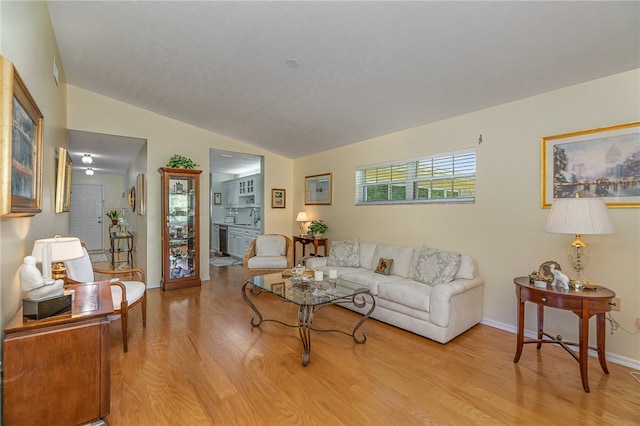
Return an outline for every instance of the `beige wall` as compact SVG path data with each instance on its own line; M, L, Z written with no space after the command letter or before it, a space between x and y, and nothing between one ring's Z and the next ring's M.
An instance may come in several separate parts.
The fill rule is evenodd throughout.
M484 301L485 323L513 330L516 308L512 277L527 274L545 260L554 259L566 265L564 247L571 237L544 233L543 228L549 210L540 209L540 137L640 120L640 69L385 136L293 161L257 148L72 86L68 88L68 105L63 84L57 88L51 75L52 59L58 53L45 2L0 2L0 53L15 64L45 116L45 140L43 212L32 218L0 220L0 314L3 326L21 303L17 273L24 255L30 252L34 239L68 232L68 214L53 214L54 175L53 170L54 147L66 145L65 128L143 138L148 141L146 160L137 160L131 175L146 169L147 183L147 217L136 218L137 229L145 220L148 232L146 240L148 282L158 284L160 277L160 256L159 177L156 171L175 152L197 159L207 159L209 147L265 155L265 199L273 188L287 189L287 209L264 209L265 231L289 234L299 231L294 215L302 209L329 222L329 239L341 239L356 236L367 240L412 245L428 244L435 247L463 251L474 256L486 281ZM475 146L480 133L485 141L478 148L478 198L474 205L393 206L359 207L353 206L355 166L466 147ZM622 299L622 311L614 315L623 327L635 331L635 320L640 314L640 209L609 209L617 234L586 237L593 247L593 258L587 269L592 279L616 291ZM303 176L332 171L334 179L334 202L332 206L303 206ZM640 338L620 331L607 336L607 350L615 361L639 364ZM553 332L575 339L576 317L570 313L548 310L547 321ZM208 209L205 202L201 210L202 254L208 251ZM207 179L203 177L201 199L207 200ZM527 313L527 328L534 329L532 312ZM203 176L209 175L208 164L203 164ZM200 275L209 275L205 261ZM62 84L65 73L59 60Z
M145 219L147 227L146 248L147 260L146 264L147 280L150 285L157 286L161 280L160 209L160 177L156 169L165 165L172 155L178 153L193 159L203 171L200 182L200 219L201 231L200 246L202 257L200 272L201 278L205 279L209 278L209 267L207 259L209 248L209 212L208 201L209 149L213 148L250 153L264 156L265 194L270 194L270 188L291 188L291 178L292 160L255 147L115 100L72 86L68 86L68 125L70 129L147 139L146 161L147 193L147 206ZM266 232L289 234L291 226L291 208L285 209L265 209L264 216ZM137 174L131 173L130 178L134 179Z
M14 64L44 116L43 182L42 195L42 212L31 218L0 219L0 329L3 329L8 319L15 314L21 303L21 296L18 272L24 257L30 254L35 240L57 234L65 235L68 230L68 213L54 214L55 174L54 154L56 147L67 147L66 130L66 94L64 88L64 72L50 22L46 2L10 2L2 1L0 5L0 54ZM60 73L60 87L56 86L52 74L54 56L56 57Z
M564 246L572 241L571 236L545 233L543 229L550 210L540 208L540 137L636 121L640 120L640 69L426 125L402 131L297 160L294 164L293 211L306 210L312 218L323 218L329 225L328 239L344 239L356 236L363 240L416 246L424 244L439 248L461 251L473 255L486 282L484 296L484 317L486 323L514 331L516 320L516 303L513 277L529 274L546 260L554 259L569 269ZM477 203L470 205L432 205L354 206L356 166L435 153L469 147L477 147ZM640 209L608 209L617 231L615 235L584 237L592 246L592 257L586 271L592 280L614 290L622 300L622 311L613 315L621 325L634 332L636 319L640 314ZM303 176L333 172L333 206L303 206ZM640 368L640 335L630 336L619 329L613 336L607 335L607 351L617 355L622 362L634 362ZM576 339L577 323L575 314L550 309L545 317L553 333ZM527 313L527 329L535 329L534 317L530 308ZM484 137L481 146L477 143L480 133Z

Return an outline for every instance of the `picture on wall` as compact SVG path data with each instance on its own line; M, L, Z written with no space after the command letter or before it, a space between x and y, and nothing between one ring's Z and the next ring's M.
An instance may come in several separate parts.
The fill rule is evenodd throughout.
M274 208L285 208L286 206L286 193L285 189L272 189L272 200L271 207Z
M2 88L1 108L2 112L0 160L0 215L10 217L33 216L41 211L43 129L43 116L20 76L11 62L0 56L0 72Z
M222 193L218 192L217 192L215 193L214 194L214 205L221 205L222 203Z
M56 184L55 207L55 213L70 212L71 179L72 173L72 160L67 149L59 146L56 156Z
M136 181L136 186L138 189L138 193L136 199L136 209L138 215L145 215L146 204L145 197L146 193L145 188L145 177L144 173L138 173Z
M624 124L541 138L541 204L543 208L550 208L555 198L590 197L602 197L608 207L640 207L640 122Z
M305 177L305 205L332 205L332 174L330 173L308 176Z

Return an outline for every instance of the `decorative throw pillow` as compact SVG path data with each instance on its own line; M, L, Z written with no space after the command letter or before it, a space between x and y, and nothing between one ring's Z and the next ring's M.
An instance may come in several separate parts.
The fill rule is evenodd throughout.
M374 272L377 273L385 275L389 275L390 270L394 259L380 258L377 264L377 266Z
M359 241L357 238L353 240L335 241L330 244L329 255L327 261L328 266L359 267Z
M458 253L443 251L423 246L420 253L416 267L415 278L418 281L431 286L442 283L446 283L453 280L461 262L461 255Z

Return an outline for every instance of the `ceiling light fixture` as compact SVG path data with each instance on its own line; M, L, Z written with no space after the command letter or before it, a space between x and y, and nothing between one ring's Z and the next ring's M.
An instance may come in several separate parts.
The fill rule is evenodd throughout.
M82 161L83 164L91 164L93 163L93 159L90 154L83 154Z
M94 170L92 168L88 168L85 170L85 174L89 176L95 175L94 174Z

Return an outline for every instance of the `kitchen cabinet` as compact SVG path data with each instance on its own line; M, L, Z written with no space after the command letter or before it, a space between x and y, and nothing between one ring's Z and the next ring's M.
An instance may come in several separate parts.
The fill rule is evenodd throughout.
M162 230L162 290L169 290L197 286L201 284L199 276L199 251L200 247L199 240L199 176L202 170L190 170L163 167L159 169L162 176L161 197L163 225Z
M230 255L238 258L242 258L247 250L251 242L261 233L259 229L233 226L228 226L228 250Z
M262 180L260 175L253 175L251 176L225 181L223 185L225 195L224 198L224 207L229 208L254 207L260 207L262 200Z

